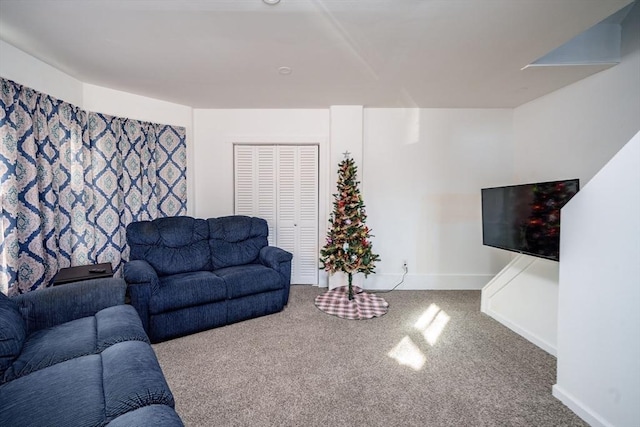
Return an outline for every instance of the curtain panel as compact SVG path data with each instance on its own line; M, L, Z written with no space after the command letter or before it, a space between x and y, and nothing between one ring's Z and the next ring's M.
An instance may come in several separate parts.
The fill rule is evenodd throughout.
M110 262L117 276L121 275L122 262L129 258L124 229L130 222L186 214L186 134L184 128L117 117L82 110L78 107L5 79L0 78L0 259L0 290L6 294L22 293L50 285L58 269L70 266Z

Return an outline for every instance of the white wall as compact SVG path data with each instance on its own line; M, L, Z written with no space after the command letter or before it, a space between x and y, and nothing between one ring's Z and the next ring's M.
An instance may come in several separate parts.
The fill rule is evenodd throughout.
M329 110L321 109L292 110L280 109L263 110L257 109L194 109L195 189L195 216L205 218L229 215L234 213L233 182L233 143L276 143L320 144L319 162L320 176L320 186L326 191L329 170L328 161ZM320 212L325 208L322 204Z
M561 250L558 333L558 364L557 381L552 393L593 426L625 426L634 427L640 425L640 197L640 132L562 209Z
M364 109L363 121L364 137L362 160L359 165L362 192L368 215L367 223L373 228L373 245L383 260L377 265L377 273L363 282L368 289L387 289L401 278L403 260L408 260L410 273L401 289L445 288L450 289L479 289L510 260L510 254L481 246L480 187L507 183L512 175L512 110L472 110ZM339 116L354 114L357 107L333 108L325 110L194 110L195 182L196 217L211 217L233 214L233 143L320 143L320 245L323 241L336 178L335 169L345 145L353 152L348 143L341 144Z
M613 67L516 108L514 112L515 152L515 178L519 183L570 178L580 178L581 186L585 185L602 167L640 128L640 5L636 5L631 11L623 28L622 62Z
M622 61L619 65L594 75L514 109L514 167L513 184L571 178L579 178L582 188L640 128L640 8L637 4L631 11L623 27ZM548 320L558 318L558 267L551 268L548 261L540 260L530 265L524 275L517 275L518 271L502 273L504 277L515 276L515 280L497 294L492 315L498 320L554 355L557 342L557 326ZM483 307L493 303L483 301ZM540 320L546 316L547 320L542 324Z
M124 117L137 120L192 128L192 108L188 106L172 103L99 86L85 83L83 87L83 109L115 116Z
M83 83L76 79L41 61L33 57L5 42L0 39L0 76L49 95L77 106L83 106Z
M389 289L401 280L402 261L407 260L409 273L399 289L479 289L510 260L510 255L506 252L482 246L480 188L510 183L513 175L513 158L512 109L365 109L364 174L364 201L367 207L368 224L372 229L374 250L380 254L381 261L376 268L376 274L369 276L365 283L367 288Z

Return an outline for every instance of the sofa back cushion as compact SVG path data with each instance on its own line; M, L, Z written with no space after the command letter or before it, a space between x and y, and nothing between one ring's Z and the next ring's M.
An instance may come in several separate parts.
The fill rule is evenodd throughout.
M160 218L150 221L142 221L129 224L126 229L127 241L130 247L130 260L143 260L148 262L160 276L189 272L193 271L210 270L211 266L208 244L209 230L206 220L183 216Z
M5 372L21 352L26 336L26 324L21 315L17 304L4 294L0 292L0 383L2 383L2 378Z
M214 270L227 267L252 263L257 260L261 248L268 245L268 228L267 223L264 219L260 218L236 215L224 217L208 219L210 239L209 243L211 254L212 266Z

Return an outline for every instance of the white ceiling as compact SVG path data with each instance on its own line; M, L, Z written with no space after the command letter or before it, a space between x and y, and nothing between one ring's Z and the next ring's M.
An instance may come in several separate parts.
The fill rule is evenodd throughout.
M0 39L84 82L199 108L326 108L332 105L363 105L367 107L467 107L492 108L517 106L609 67L605 65L522 68L628 4L632 0L283 0L273 7L256 0L0 0ZM291 67L292 73L285 77L277 72L280 66Z

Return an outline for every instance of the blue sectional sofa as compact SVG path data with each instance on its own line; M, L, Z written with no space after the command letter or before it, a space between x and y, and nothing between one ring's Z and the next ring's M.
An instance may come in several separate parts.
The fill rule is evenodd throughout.
M268 245L268 228L265 219L243 216L230 216L218 218L198 219L186 216L179 216L131 223L126 229L127 241L130 247L130 261L124 265L124 276L132 304L139 313L144 327L152 342L156 342L280 311L288 303L290 284L292 254L279 248Z
M182 422L174 409L174 400L139 318L133 307L124 304L126 285L123 280L108 278L74 283L35 291L10 298L0 292L0 426L129 426L183 426Z

